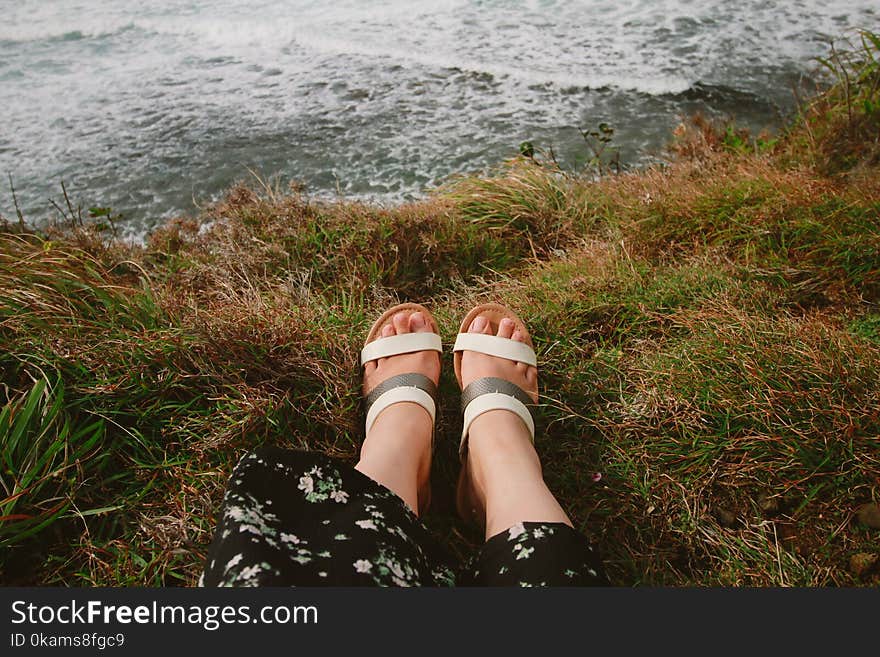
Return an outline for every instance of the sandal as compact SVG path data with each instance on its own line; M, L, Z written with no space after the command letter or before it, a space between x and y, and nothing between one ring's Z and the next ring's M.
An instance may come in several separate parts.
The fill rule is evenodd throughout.
M426 350L442 353L442 343L436 320L426 308L417 303L403 303L386 310L371 327L360 355L360 366L377 359ZM429 413L433 425L436 417L438 393L437 384L423 374L412 372L393 376L379 383L369 391L364 391L365 436L381 412L393 404L403 402L416 403ZM432 332L406 333L384 338L380 337L383 328L391 322L394 315L403 311L421 312ZM430 502L430 486L424 491L419 491L419 499L426 500L419 505L419 516L423 514ZM432 447L434 438L432 427Z
M460 387L462 387L461 363L463 351L471 351L506 359L537 367L537 361L532 340L524 323L513 311L503 305L487 303L474 307L462 321L453 351L455 375ZM531 411L536 404L537 390L528 391L505 379L494 377L484 377L472 381L462 390L461 399L463 422L459 451L462 467L458 483L457 502L458 512L465 518L469 518L480 526L484 520L484 510L476 509L469 501L466 471L468 429L476 417L492 410L507 410L516 414L527 427L533 444L535 439L535 426ZM522 342L497 336L498 325L503 318L511 319L526 340ZM471 324L477 316L484 316L489 322L493 335L467 332Z

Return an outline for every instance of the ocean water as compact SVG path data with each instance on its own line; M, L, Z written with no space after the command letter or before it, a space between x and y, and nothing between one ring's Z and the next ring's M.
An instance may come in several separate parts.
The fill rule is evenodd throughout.
M522 140L553 151L570 167L587 153L579 130L610 123L624 163L635 166L657 159L681 117L697 111L736 118L755 130L778 127L795 106L794 88L807 84L817 57L828 53L828 40L856 27L877 28L880 7L875 0L702 0L481 1L467 0L275 0L15 0L0 4L0 175L0 215L15 217L7 176L11 175L24 216L35 223L51 220L63 180L75 204L111 206L124 215L126 234L137 236L171 215L190 214L237 181L260 178L299 181L316 195L368 198L383 203L418 197L456 174L483 170L515 154Z

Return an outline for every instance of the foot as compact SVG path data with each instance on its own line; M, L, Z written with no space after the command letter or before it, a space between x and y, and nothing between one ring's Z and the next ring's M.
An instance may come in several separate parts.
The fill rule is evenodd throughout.
M398 355L369 362L364 367L363 390L364 395L368 394L376 385L393 376L410 372L423 374L436 383L439 382L441 364L439 354L435 352L423 351ZM408 333L433 332L422 312L401 312L394 315L390 324L383 327L380 339ZM426 413L419 405L412 405Z
M537 403L537 369L523 363L475 352L464 351L461 358L461 385L464 390L472 381L485 377L497 377L510 381L525 390ZM509 411L494 410L477 417L471 425L468 440L468 454L477 454L494 449L490 443L499 443L500 449L506 449L507 436L514 443L530 442L529 430L516 415ZM459 486L460 509L470 509L475 517L471 518L481 524L485 523L486 503L486 489L475 473L476 458L467 458L463 465L463 480ZM484 316L476 316L468 328L468 332L494 335L526 343L525 337L510 318L502 318L496 326Z
M380 413L367 433L361 452L361 458L355 468L396 493L418 514L426 508L430 495L430 470L432 446L433 424L429 413L420 405L409 402L400 402L387 407ZM441 366L439 354L431 350L397 355L368 362L364 367L363 390L364 396L387 378L406 373L420 373L438 384ZM390 323L383 327L379 339L412 332L433 332L423 312L404 311L394 315Z
M570 525L570 521L544 483L540 461L534 448L529 430L519 416L509 410L493 410L478 416L470 426L467 451L459 486L459 510L471 519L485 526L487 539L519 522L530 521L565 522ZM538 402L537 369L527 364L471 351L463 351L460 366L462 388L481 377L497 377L510 381L527 392L534 402ZM493 335L521 342L529 342L512 319L501 318L497 325L478 315L468 327L468 332Z
M462 353L461 362L462 390L474 380L485 377L495 377L507 380L523 389L537 402L538 398L537 381L538 373L536 368L522 363L474 352L467 351ZM468 332L494 335L520 342L526 342L525 336L511 319L502 318L496 328L486 317L478 316L471 323Z

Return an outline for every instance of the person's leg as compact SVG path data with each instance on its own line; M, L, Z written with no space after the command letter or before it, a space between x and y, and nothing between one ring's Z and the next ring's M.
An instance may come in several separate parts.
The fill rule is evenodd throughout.
M530 438L529 430L518 416L507 410L493 410L478 416L469 427L468 454L465 464L469 493L474 507L484 513L487 539L521 522L561 522L571 527L572 523L544 482L540 460ZM537 401L537 370L533 367L494 356L468 351L463 353L461 361L462 386L467 386L470 382L483 377L498 377L509 381L524 389ZM510 319L502 319L496 330L483 316L477 316L470 325L469 332L491 334L523 342L523 337Z
M432 419L425 409L416 403L402 402L390 406L381 412L367 434L355 469L396 493L418 515L420 500L423 505L430 490L429 478L431 461ZM414 372L422 374L437 383L440 372L440 359L436 352L422 351L384 358L366 364L364 371L364 391L368 392L381 382L395 375ZM380 337L385 338L406 333L432 332L422 312L401 312L394 315L391 324L384 327Z
M472 561L460 573L458 582L463 585L504 586L587 586L608 584L599 556L584 535L574 529L571 521L545 483L539 458L531 440L531 431L517 414L508 410L492 410L477 416L469 426L467 448L458 508L464 513L474 509L477 521L485 523L486 542ZM533 401L537 401L537 369L530 365L465 349L461 355L459 375L463 389L474 381L488 377L504 379L521 388ZM467 332L493 335L529 344L530 340L511 318L496 319L478 315L467 328Z

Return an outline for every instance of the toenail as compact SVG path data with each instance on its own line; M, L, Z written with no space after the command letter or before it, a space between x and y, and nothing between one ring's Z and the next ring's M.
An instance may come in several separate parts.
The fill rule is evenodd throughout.
M419 312L415 312L410 318L410 326L417 329L424 328L426 324L424 316Z
M486 317L481 316L477 316L479 317L475 318L472 324L472 329L476 331L482 331L486 327L487 323Z

